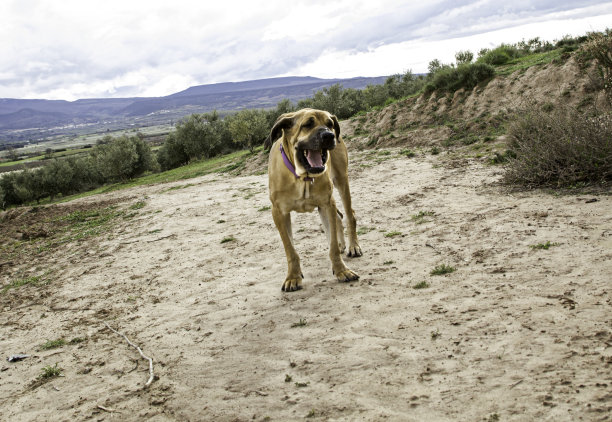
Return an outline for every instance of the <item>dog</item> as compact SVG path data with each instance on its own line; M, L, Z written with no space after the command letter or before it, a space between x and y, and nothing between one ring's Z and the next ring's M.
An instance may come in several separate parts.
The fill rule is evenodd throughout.
M287 276L282 286L282 291L289 292L301 289L303 276L300 265L300 259L294 247L291 224L291 212L311 212L317 208L330 245L329 252L333 272L339 281L353 281L359 279L359 275L347 268L342 258L342 253L345 249L344 231L341 215L337 210L332 193L334 185L339 192L347 218L349 243L347 253L348 257L358 257L363 254L357 238L355 214L352 207L348 178L348 155L345 143L341 140L339 123L335 116L325 111L312 109L303 109L298 111L281 115L276 121L265 143L266 149L270 149L268 170L269 178L269 191L274 222L278 230L285 250L288 266Z

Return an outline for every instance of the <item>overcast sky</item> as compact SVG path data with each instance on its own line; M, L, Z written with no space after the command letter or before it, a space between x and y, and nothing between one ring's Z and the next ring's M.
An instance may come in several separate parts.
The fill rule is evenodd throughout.
M238 1L173 0L0 0L0 98L30 98L63 99L145 96L164 96L195 85L283 76L345 77L390 75L411 70L415 73L425 72L430 61L436 58L446 63L453 62L455 52L468 49L476 54L480 49L537 37L551 41L568 35L578 35L612 26L612 1L513 0L505 2L490 0L423 1L295 0Z

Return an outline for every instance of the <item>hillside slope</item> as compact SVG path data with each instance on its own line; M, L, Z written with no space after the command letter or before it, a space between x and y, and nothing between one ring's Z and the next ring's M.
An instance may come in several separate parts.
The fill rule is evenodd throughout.
M400 101L379 111L374 111L347 121L344 127L346 136L358 147L391 146L400 145L410 147L472 145L471 148L482 155L486 155L503 146L492 142L505 133L509 117L515 112L529 105L550 106L561 103L584 108L592 106L605 107L604 93L594 90L589 75L590 69L582 69L573 57L556 63L548 63L519 69L506 76L497 76L467 92L463 89L451 94L435 92L431 95L421 95Z

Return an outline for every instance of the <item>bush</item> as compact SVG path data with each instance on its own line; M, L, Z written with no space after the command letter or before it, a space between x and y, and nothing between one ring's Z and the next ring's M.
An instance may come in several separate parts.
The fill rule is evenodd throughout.
M48 195L53 199L57 195L61 194L65 195L72 191L74 171L70 164L67 160L59 159L54 159L40 170L35 170L35 172L41 174L41 183L39 183L37 189L41 200ZM26 199L22 203L28 202Z
M498 47L492 50L487 50L478 58L477 62L485 63L493 66L502 65L506 63L515 58L528 53L529 52L521 52L516 46L506 45L508 44L503 44Z
M252 153L255 147L263 142L269 133L271 128L269 125L266 112L258 109L247 109L239 112L226 118L233 142L240 147L248 147Z
M598 32L590 33L587 41L583 44L581 54L582 58L591 59L595 59L597 64L596 70L598 81L605 91L608 102L612 105L612 29L607 29L603 32Z
M508 161L504 178L507 183L517 184L529 187L571 187L579 184L604 183L612 180L612 118L610 114L589 115L567 106L557 106L549 113L533 105L517 113L516 119L509 127L510 145L512 156Z
M430 92L437 90L453 92L461 88L470 89L474 88L477 84L494 76L495 70L490 64L478 63L467 63L461 64L457 67L446 65L441 67L431 76L430 81L425 87L425 92Z
M124 136L114 140L107 144L98 144L91 153L94 159L95 166L102 176L105 181L115 182L128 180L136 175L136 165L139 158L136 146L129 137Z
M157 159L163 171L179 167L188 163L189 157L186 152L183 144L177 140L176 133L174 132L168 134L164 143L158 151L157 154Z
M455 54L456 63L457 65L464 64L468 64L472 62L473 58L474 57L472 52L467 50L465 51L460 51Z

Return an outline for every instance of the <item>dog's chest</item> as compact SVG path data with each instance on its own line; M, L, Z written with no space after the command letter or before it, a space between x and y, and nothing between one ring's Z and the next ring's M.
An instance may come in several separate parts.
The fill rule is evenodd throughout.
M311 199L299 199L294 201L291 208L294 211L302 213L305 212L311 212L313 211L319 206L318 201L315 201Z
M289 211L304 212L311 212L322 205L329 203L331 195L331 184L325 183L325 180L315 180L313 183L301 181L296 181L292 194L284 198L289 199L288 204Z

